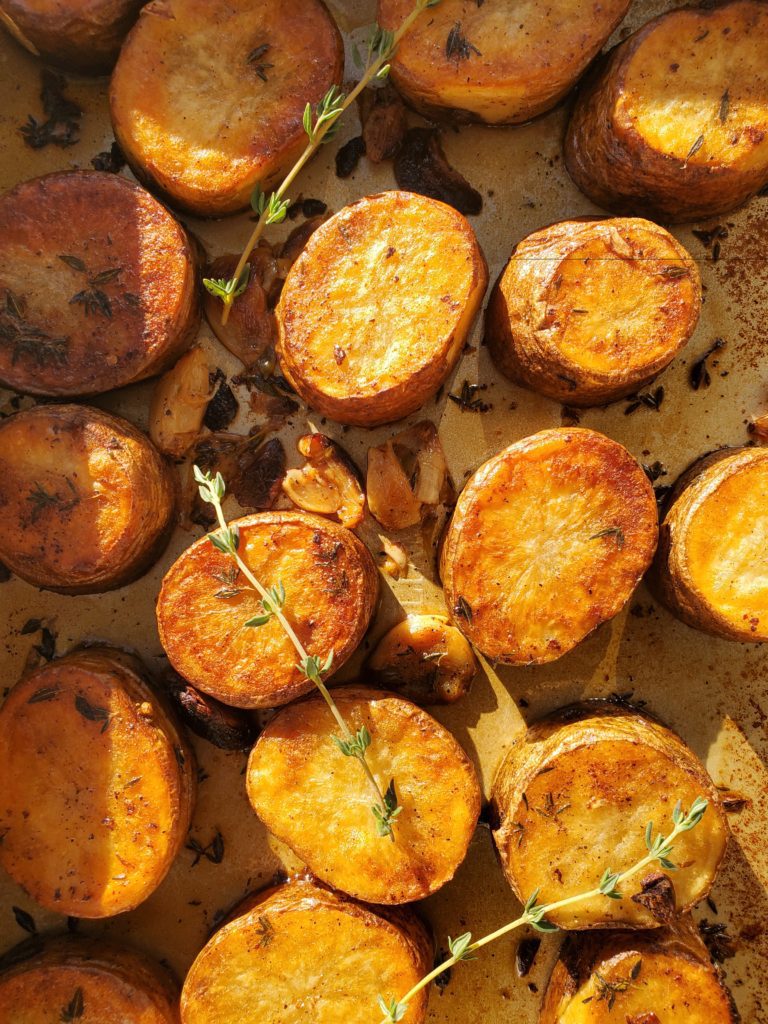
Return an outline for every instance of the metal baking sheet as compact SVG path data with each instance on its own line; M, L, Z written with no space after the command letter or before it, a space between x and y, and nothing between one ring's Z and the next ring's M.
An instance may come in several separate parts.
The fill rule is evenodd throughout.
M716 783L745 796L746 808L730 818L734 842L709 902L696 915L726 925L736 953L724 966L744 1022L768 1022L764 977L768 951L768 843L764 837L768 813L768 649L714 639L682 625L657 605L642 585L623 613L562 659L546 666L496 671L487 664L463 703L432 711L457 737L480 770L486 795L502 753L526 721L579 697L631 693L680 733L707 765ZM623 443L644 463L662 462L668 483L694 458L717 447L747 443L749 417L768 409L768 197L722 220L728 230L718 262L688 227L674 231L700 264L705 290L704 312L692 341L660 379L665 395L658 411L643 406L627 416L627 402L581 413L581 422ZM126 938L169 963L181 978L221 914L247 891L269 882L278 869L296 865L265 831L246 803L242 773L246 759L195 740L202 776L192 835L205 844L220 830L226 847L222 864L193 863L193 852L183 851L160 889L136 911L113 919L79 925L82 933ZM472 220L495 279L514 243L536 228L564 217L599 212L575 189L562 165L561 144L567 105L527 126L513 129L465 128L442 136L448 158L484 194L483 212ZM139 582L111 594L67 598L39 591L14 579L0 586L2 689L15 683L40 637L19 632L29 618L43 619L55 635L57 654L84 640L99 639L136 650L151 667L163 664L154 615L155 600L164 571L196 534L180 528L160 562ZM411 419L431 418L438 426L456 485L490 455L524 435L562 423L561 406L501 380L482 346L479 327L443 395ZM55 169L82 167L112 143L104 81L69 78L68 92L84 109L78 145L30 150L18 129L30 113L40 119L40 64L0 34L0 188ZM533 1024L559 941L546 937L529 976L519 978L514 964L519 933L484 950L481 960L455 969L446 988L432 991L429 1021ZM517 914L518 907L498 868L488 830L480 826L456 879L420 907L443 945L448 934L489 932ZM391 165L360 164L354 176L342 182L334 175L334 150L360 129L351 113L337 138L300 178L294 193L322 199L335 211L359 196L396 186ZM414 534L406 538L412 564L407 578L384 586L384 599L367 643L406 611L442 609L431 561ZM367 448L402 429L346 430L301 410L281 434L295 462L294 440L312 422L337 438L363 466ZM62 927L65 922L33 905L7 877L0 874L0 951L25 937L10 908L17 905L32 914L39 929ZM214 255L239 249L249 228L245 215L217 222L183 218ZM96 403L145 427L151 382L98 398ZM373 0L333 0L331 6L345 36L361 37L375 13ZM483 384L488 413L464 412L446 397L466 380ZM691 366L719 336L727 344L710 362L711 386L694 392L688 383ZM616 35L616 40L672 4L637 0ZM201 339L216 364L233 374L241 367L202 328ZM246 407L234 428L246 432L255 422ZM11 394L2 393L0 411L11 412ZM364 539L377 546L376 529L368 525ZM359 669L360 656L342 674L349 679Z

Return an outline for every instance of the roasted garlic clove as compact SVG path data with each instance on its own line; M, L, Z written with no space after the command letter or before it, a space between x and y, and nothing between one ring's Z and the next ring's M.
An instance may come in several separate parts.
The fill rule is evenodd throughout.
M343 526L352 529L359 525L363 519L365 504L365 496L356 468L349 457L340 446L323 434L313 433L300 438L297 446L299 451L308 461L302 469L290 469L282 482L283 490L295 505L305 511L336 516Z
M382 570L393 579L397 580L407 575L408 567L408 553L403 547L383 535L378 535L382 546L380 566Z
M453 492L448 476L447 465L436 427L430 421L422 421L402 432L383 445L369 449L366 487L369 507L373 516L387 529L399 530L418 524L435 505L452 500Z
M203 307L207 321L220 342L247 366L253 365L266 348L275 342L277 335L276 324L269 300L269 295L277 280L283 281L284 272L269 246L263 245L256 248L249 258L250 276L246 288L233 304L226 324L222 323L222 300L205 291ZM232 255L218 257L208 266L205 277L216 279L228 279L234 274L239 257Z
M149 434L156 447L162 452L175 458L182 457L193 445L201 430L207 405L212 395L210 384L208 359L200 346L195 346L183 355L172 368L157 380L151 400L149 422Z

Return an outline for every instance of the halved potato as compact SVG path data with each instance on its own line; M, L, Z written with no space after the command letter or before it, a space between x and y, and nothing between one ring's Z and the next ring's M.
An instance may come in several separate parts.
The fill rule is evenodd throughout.
M544 4L537 0L495 0L487 4L477 0L444 0L417 20L400 45L392 62L392 77L399 90L414 107L427 116L480 121L493 125L522 123L553 107L571 88L626 13L630 0L609 0L587 8L578 0L558 0ZM412 0L378 0L378 20L385 29L396 29L413 9Z
M696 263L668 231L641 218L579 219L552 224L533 233L518 243L492 294L486 314L485 339L498 369L515 382L570 405L599 405L634 393L663 370L691 337L701 310L701 285Z
M173 482L169 469L147 437L128 422L97 409L75 405L39 405L2 421L0 430L0 557L19 577L37 586L70 594L103 592L130 583L150 567L164 548L173 525L175 499Z
M245 628L244 623L262 612L261 601L229 557L213 547L207 537L202 537L182 554L165 576L157 607L159 635L173 667L199 689L237 708L277 707L314 689L298 668L296 651L276 618L257 628ZM259 581L267 588L282 584L288 594L284 612L309 654L325 659L332 651L334 671L344 663L359 645L371 619L378 594L378 573L368 549L347 528L319 516L295 511L257 513L235 521L240 533L239 553Z
M601 71L580 95L568 127L565 145L566 166L578 187L597 204L620 213L640 213L669 222L687 222L720 214L738 207L768 182L768 6L756 0L736 0L728 3L677 9L654 19L614 49Z
M191 968L183 987L181 1010L183 1024L239 1024L246 1019L268 1024L365 1024L377 1018L379 994L388 999L403 995L432 968L434 949L426 930L413 912L369 907L302 877L246 900L201 951ZM423 990L412 1002L402 1020L407 1024L417 1024L426 1018L427 993Z
M65 936L32 940L28 953L23 947L13 951L14 965L0 974L0 1020L9 1024L55 1024L59 1022L97 1022L101 1024L179 1024L178 986L167 970L142 953L107 940Z
M55 913L84 918L106 918L135 908L157 889L185 841L189 827L195 792L194 756L169 710L150 687L137 660L111 648L91 648L76 651L22 678L10 692L0 711L0 776L4 781L0 798L0 863L33 900Z
M358 687L334 689L334 699L348 727L355 734L365 725L372 738L366 757L383 793L393 779L401 811L394 823L394 842L378 834L371 808L376 799L355 758L343 755L334 741L340 730L322 698L317 696L284 709L274 717L258 739L248 762L247 793L253 808L271 832L288 845L318 878L342 891L374 903L401 904L426 897L450 880L463 860L479 817L481 793L474 767L452 735L418 706L392 693Z
M698 758L675 733L637 711L602 701L594 701L563 709L537 723L511 745L493 783L492 802L497 823L493 835L507 879L517 896L524 901L538 888L540 905L596 888L604 868L617 873L634 865L646 854L645 827L652 821L655 835L668 835L673 828L672 811L678 801L688 810L699 795L710 802L700 824L676 838L671 859L679 869L670 873L675 905L661 909L687 911L709 894L726 848L728 829L718 792ZM601 896L552 912L551 922L566 930L611 927L653 928L666 921L649 898L637 903L633 898L642 891L644 881L665 873L655 864L619 888L627 895L620 901Z
M768 449L746 447L721 451L698 461L684 474L673 493L661 527L659 548L654 566L653 579L660 597L673 613L689 625L725 639L749 642L768 641Z
M489 460L471 477L459 498L441 550L441 575L451 620L490 658L510 664L531 664L551 661L568 652L597 626L617 614L626 603L652 559L658 536L656 503L651 485L641 467L623 446L593 430L555 428L518 441Z
M23 182L0 198L0 383L17 391L46 396L81 396L107 391L157 374L173 363L192 341L200 323L196 247L181 225L144 189L118 175L93 171L64 171Z
M308 143L302 121L306 103L318 104L331 85L342 82L343 46L337 26L320 0L154 0L146 5L124 45L112 77L110 94L111 114L116 137L135 172L161 190L176 205L199 215L216 216L246 208L257 183L265 192L277 185Z
M437 391L455 365L482 301L488 281L487 265L472 228L461 214L440 202L407 192L392 191L364 198L340 211L316 230L289 273L277 307L279 360L286 376L310 407L340 422L369 427L399 419L420 408Z
M738 1024L739 1018L732 1000L693 923L686 916L670 927L650 934L619 932L568 937L552 973L539 1017L539 1024L622 1024L664 1024L675 1021L687 1024Z
M23 45L48 63L63 67L66 71L98 74L108 73L117 58L123 39L138 15L144 0L0 0L0 20Z

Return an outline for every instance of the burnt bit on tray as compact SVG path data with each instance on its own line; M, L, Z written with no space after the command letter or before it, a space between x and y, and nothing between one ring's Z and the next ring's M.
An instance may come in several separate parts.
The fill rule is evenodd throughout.
M529 937L524 939L518 944L516 952L516 969L519 977L525 977L530 973L541 945L541 940L536 937Z
M338 178L345 179L351 176L357 168L360 160L366 151L366 147L365 142L362 136L357 136L350 139L340 147L335 156L335 164L336 174Z
M227 383L225 373L218 367L215 372L209 374L209 382L211 387L218 386L206 409L203 424L213 432L223 431L227 429L237 415L239 407L238 401L231 388Z
M300 197L290 205L287 211L287 217L291 220L296 220L300 214L306 219L321 216L327 211L328 207L324 201L314 198L308 198Z
M246 750L252 746L257 736L257 730L251 717L244 711L227 706L207 695L201 693L169 667L162 679L163 685L177 711L184 722L195 734L222 750ZM237 583L237 566L232 566L235 571L231 581L219 580L220 588L216 596L221 595L223 600L238 593Z
M399 150L407 131L407 117L404 101L389 82L382 87L374 89L370 88L363 91L358 100L358 104L366 155L372 163L377 164L393 158Z
M83 113L80 106L64 94L67 84L66 78L46 68L41 71L41 102L47 120L40 122L33 114L28 115L27 122L19 128L26 145L33 149L40 149L52 144L64 148L74 145L79 141L80 119Z
M726 960L732 958L736 952L735 940L728 934L727 927L724 923L710 922L705 918L698 923L699 932L707 948L712 959L717 963L722 963Z
M116 174L120 172L126 164L124 155L118 143L114 141L111 146L110 149L99 153L91 159L90 163L95 170L103 172Z
M708 360L715 352L719 351L725 347L726 343L723 338L717 338L703 356L692 365L689 374L689 381L691 388L695 391L709 387L711 383L711 377L708 366ZM712 365L717 366L717 361L714 361Z
M395 177L399 188L419 194L446 203L465 215L475 215L481 212L483 204L482 195L468 183L464 177L449 164L440 143L439 136L435 130L418 127L407 130L394 163Z

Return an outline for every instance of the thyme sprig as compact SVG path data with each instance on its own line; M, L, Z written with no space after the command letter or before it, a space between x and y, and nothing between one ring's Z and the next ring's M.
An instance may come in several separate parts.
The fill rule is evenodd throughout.
M267 227L284 221L291 202L284 197L298 175L320 146L332 138L339 119L371 82L384 80L389 73L391 60L399 43L422 12L439 4L442 0L415 0L414 7L396 31L383 30L376 25L367 46L367 59L359 82L347 95L336 86L332 86L314 109L310 103L305 106L303 125L308 140L304 151L278 188L267 196L257 184L251 199L251 205L258 215L258 219L231 278L227 280L205 278L202 282L210 294L222 301L221 323L226 325L234 301L247 288L249 271L248 258Z
M257 578L239 553L240 537L238 527L227 523L224 517L222 503L226 490L225 482L220 472L214 476L194 465L194 474L201 500L213 506L220 528L207 536L211 544L232 559L249 585L260 596L261 612L243 623L244 628L260 628L273 619L277 620L296 650L298 657L297 667L322 695L342 734L332 739L342 754L357 760L376 797L371 809L379 835L395 840L393 824L402 811L397 799L394 779L383 794L368 762L366 753L373 739L365 725L355 734L350 730L323 679L330 672L333 662L333 651L324 659L308 653L283 610L288 598L282 582L266 587Z
M539 889L535 890L527 900L520 916L493 932L473 942L471 933L465 933L457 938L447 940L451 956L438 965L399 1000L395 999L386 1000L379 995L378 1005L384 1015L381 1024L396 1024L404 1017L410 1001L436 978L459 962L474 959L476 951L488 944L521 927L529 925L540 932L553 932L559 929L546 918L554 911L601 896L616 900L622 900L625 894L619 888L621 884L636 875L649 865L656 862L666 870L675 870L676 866L670 859L676 838L699 824L708 806L708 800L697 796L687 813L683 811L681 801L677 803L672 814L673 828L668 835L654 834L654 824L649 822L644 833L648 853L632 866L621 872L613 872L609 867L605 870L596 888L547 904L538 904Z

